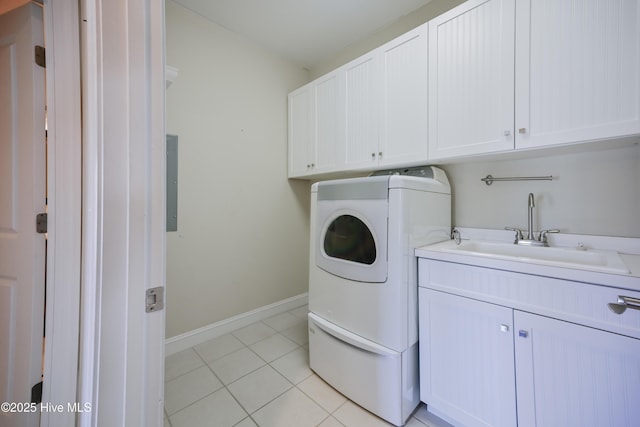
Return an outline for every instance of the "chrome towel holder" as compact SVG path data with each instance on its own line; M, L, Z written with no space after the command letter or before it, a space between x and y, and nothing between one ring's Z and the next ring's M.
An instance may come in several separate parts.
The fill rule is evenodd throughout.
M553 176L543 176L521 177L506 177L496 178L489 174L485 178L481 178L481 181L485 182L487 185L491 185L495 181L521 181L542 180L546 180L550 181L553 180Z

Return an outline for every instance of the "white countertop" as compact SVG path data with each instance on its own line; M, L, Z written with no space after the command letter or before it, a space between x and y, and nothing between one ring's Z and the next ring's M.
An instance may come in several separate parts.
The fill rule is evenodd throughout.
M543 265L525 260L478 256L467 253L455 253L456 244L454 240L450 240L418 248L414 251L417 257L464 264L522 273L569 280L640 291L640 239L630 238L560 234L549 235L549 242L550 246L571 248L581 246L590 249L617 251L630 272L626 274L618 274L590 271L586 269L571 268ZM508 231L464 228L457 228L463 240L479 240L506 243L513 243L513 232Z

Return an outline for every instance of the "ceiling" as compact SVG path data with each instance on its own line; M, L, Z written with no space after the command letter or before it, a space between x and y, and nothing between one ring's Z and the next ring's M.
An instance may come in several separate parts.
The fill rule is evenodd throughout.
M307 68L311 68L320 62L333 56L351 44L363 39L388 26L403 16L413 12L432 0L174 0L179 4L231 31L243 35L282 57Z

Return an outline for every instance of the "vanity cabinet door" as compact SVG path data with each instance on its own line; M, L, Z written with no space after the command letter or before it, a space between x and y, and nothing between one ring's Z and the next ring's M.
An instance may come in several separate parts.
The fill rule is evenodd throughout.
M516 426L516 415L513 338L513 309L420 287L419 292L419 312L420 390L421 398L433 413L457 425L471 426Z
M514 149L513 125L514 109L514 42L515 0L470 0L429 22L429 159L440 159Z
M616 137L640 133L640 4L637 0L583 1L553 0L520 0L516 9L516 148L530 148Z
M518 421L518 427L575 426L593 427L610 426L638 426L637 408L640 401L640 340L516 310L514 314ZM635 316L639 313L624 313Z

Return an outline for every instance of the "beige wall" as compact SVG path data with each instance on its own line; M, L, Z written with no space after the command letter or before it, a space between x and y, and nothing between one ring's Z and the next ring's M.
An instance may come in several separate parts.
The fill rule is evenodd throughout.
M633 237L640 237L640 144L603 150L586 149L579 152L539 157L533 153L526 159L469 162L442 166L452 183L453 199L453 224L459 226L499 229L509 226L527 229L527 195L534 192L536 205L534 223L535 229L559 229L565 233ZM495 182L489 186L479 180L489 174L495 177L506 176L555 176L553 181Z
M167 337L171 337L283 299L307 292L308 260L308 220L309 184L305 181L287 181L287 93L308 81L308 72L272 56L249 42L168 0L166 4L166 40L167 64L179 69L178 77L167 91L167 133L179 135L179 211L178 232L167 233Z
M311 70L311 78L314 79L370 51L395 38L464 2L466 0L433 0L414 12L401 18L391 25L377 32L370 37L355 43L349 46L337 55L315 66Z

